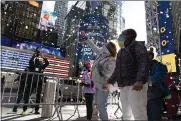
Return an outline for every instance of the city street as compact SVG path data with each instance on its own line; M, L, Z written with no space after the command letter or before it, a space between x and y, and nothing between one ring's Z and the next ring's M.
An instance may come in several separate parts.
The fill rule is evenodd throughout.
M48 118L41 118L41 115L35 115L31 113L30 114L29 112L33 111L32 110L31 108L27 110L29 114L25 116L20 115L21 111L22 113L22 108L19 108L18 113L16 114L10 114L12 111L12 107L2 107L2 116L1 120L5 121L8 120L26 120L30 121L37 120L48 120ZM76 112L75 116L74 116L70 119L68 118L71 117L73 115L74 111L74 106L66 106L62 108L63 120L68 120L66 119L72 120L86 120L86 110L85 106L79 106L80 118L78 118L78 114ZM121 120L121 113L119 110L117 114L118 118L117 119L115 115L114 117L114 112L116 111L117 107L118 106L108 106L108 113L111 120ZM54 116L53 120L58 120L58 119L55 114L55 118Z
M46 1L33 0L21 1L8 1L2 0L1 3L1 67L1 120L5 121L14 120L27 120L31 121L36 120L40 121L47 120L49 121L54 120L74 120L78 121L83 120L99 120L98 109L93 109L92 115L92 105L95 104L99 107L100 120L106 120L110 121L117 120L125 120L181 120L181 29L181 1L161 1L157 0L151 1L139 1L109 0L72 1L68 0ZM106 104L108 117L106 111Z

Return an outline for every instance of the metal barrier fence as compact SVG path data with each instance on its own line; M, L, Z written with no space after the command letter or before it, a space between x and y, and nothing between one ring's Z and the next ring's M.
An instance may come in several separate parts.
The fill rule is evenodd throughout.
M59 78L54 75L50 74L46 74L30 72L21 71L17 73L16 71L6 69L2 69L1 72L4 77L5 77L4 80L1 80L2 87L1 90L1 102L2 106L14 106L14 110L15 112L19 105L23 105L23 109L26 110L28 106L30 106L37 111L41 105L42 107L41 117L46 117L51 119L49 120L53 120L53 119L58 117L60 119L58 120L63 120L62 111L62 107L66 105L74 105L75 109L73 115L68 118L67 120L71 119L77 112L78 114L79 119L80 117L78 106L80 105L84 105L85 103L83 99L84 95L83 92L82 87L80 84L81 80L78 78ZM110 94L108 101L109 106L110 105L117 105L118 107L116 111L115 112L115 116L119 108L121 111L121 108L119 104L119 91L116 95L116 93ZM23 103L21 103L21 100L23 100ZM54 116L57 115L57 117Z

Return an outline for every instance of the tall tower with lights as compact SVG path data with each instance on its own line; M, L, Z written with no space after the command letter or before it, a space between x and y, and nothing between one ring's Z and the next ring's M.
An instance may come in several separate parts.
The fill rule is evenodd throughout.
M106 25L108 29L107 34L109 34L108 38L104 42L104 39L100 39L100 37L97 38L96 35L93 42L95 42L100 48L105 43L108 41L107 40L116 39L120 33L122 28L121 29L123 23L121 23L122 15L120 12L122 12L122 10L121 8L123 3L119 1L118 3L114 1L77 1L72 7L70 11L66 17L65 18L65 25L63 38L63 42L61 45L61 47L66 48L66 56L67 58L71 58L72 62L72 66L71 67L73 71L71 72L76 72L76 70L77 62L82 58L84 58L84 56L81 56L79 57L80 54L84 55L86 53L91 55L89 56L88 54L87 58L92 58L92 55L90 49L86 48L82 48L78 46L79 37L78 33L81 26L80 25L81 20L85 17L82 17L87 14L92 14L100 16L100 15L104 17L107 20ZM93 59L95 55L93 53ZM99 24L99 22L97 23L94 24ZM100 30L97 34L100 32L101 34ZM87 24L87 22L84 23ZM92 22L89 23L92 24ZM98 20L97 20L96 21L100 21Z

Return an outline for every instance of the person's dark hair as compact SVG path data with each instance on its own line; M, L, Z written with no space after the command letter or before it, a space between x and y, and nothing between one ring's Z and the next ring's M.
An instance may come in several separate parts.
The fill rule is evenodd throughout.
M148 51L148 54L151 60L152 59L154 58L154 54L153 51Z
M137 34L135 30L133 29L127 29L123 31L123 34L127 36L128 38L128 40L135 40L137 36Z
M117 53L117 49L115 44L111 42L109 42L106 46L109 51L111 55L111 56L116 57Z
M153 47L150 47L150 51L153 52L154 51Z

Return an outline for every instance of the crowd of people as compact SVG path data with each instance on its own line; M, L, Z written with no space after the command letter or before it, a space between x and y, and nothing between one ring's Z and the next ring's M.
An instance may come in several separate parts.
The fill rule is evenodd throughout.
M148 52L145 45L136 40L137 34L135 30L131 29L126 29L128 30L123 31L117 40L118 44L121 49L118 51L115 43L111 42L105 44L102 48L98 48L86 35L85 32L80 32L83 39L82 43L88 44L91 49L98 55L94 62L92 67L90 63L85 63L83 67L83 77L82 84L84 87L84 91L86 103L87 113L87 120L92 120L93 110L93 105L95 102L95 106L98 110L99 114L99 118L102 120L109 120L107 109L107 102L110 89L112 85L117 84L119 88L120 96L120 101L122 105L122 114L124 120L150 120L148 121L161 120L162 118L162 112L164 99L167 103L168 117L170 119L176 119L177 110L180 103L180 97L177 91L176 87L170 78L170 75L168 71L166 66L160 62L154 59L154 53L152 48ZM28 104L30 96L36 88L36 97L35 114L39 114L39 107L41 91L42 91L43 77L37 74L29 74L25 73L16 80L21 80L17 99L16 102L18 104L13 107L13 112L17 112L18 105L23 98L25 104ZM29 72L43 73L44 69L50 64L46 58L43 58L44 62L40 61L38 57L42 56L40 52L36 51L33 55L29 62L29 67L24 71ZM27 109L27 105L24 105L22 114L26 114Z
M169 73L166 66L160 62L154 59L153 48L148 51L145 45L136 40L137 34L135 30L131 29L127 29L120 35L118 39L118 43L121 48L117 54L117 49L115 44L111 42L108 43L101 48L99 48L92 42L88 38L84 32L80 32L84 40L82 43L88 44L93 51L98 55L91 67L86 64L85 65L83 77L83 81L86 88L84 89L85 93L86 104L87 110L87 120L91 120L92 116L93 108L93 99L99 112L99 116L101 120L109 120L107 110L107 101L110 87L116 83L117 83L120 91L120 99L122 106L122 112L124 120L147 120L151 121L158 120L162 120L162 112L164 99L165 101L170 102L169 105L175 105L174 109L169 109L172 110L167 118L171 119L176 119L176 115L180 101L179 95L177 91L175 85L172 90L169 86L171 80ZM94 99L92 98L94 93ZM176 99L178 101L173 101Z

